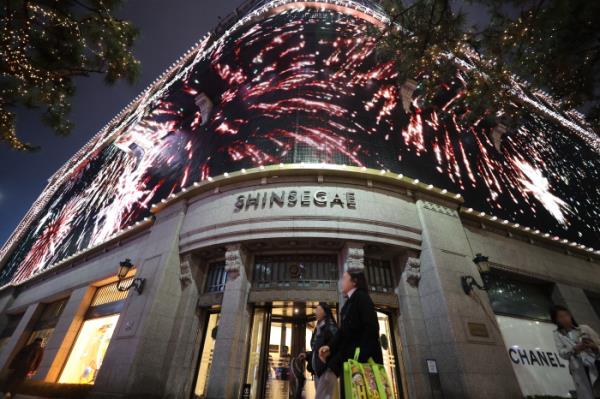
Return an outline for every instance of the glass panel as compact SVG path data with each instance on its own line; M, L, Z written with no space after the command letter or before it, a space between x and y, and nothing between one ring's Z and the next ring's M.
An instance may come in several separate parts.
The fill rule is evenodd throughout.
M68 298L54 302L50 303L45 306L43 311L36 323L33 330L38 330L47 329L56 326L59 318L62 313L67 302Z
M268 344L268 362L266 374L266 378L265 397L270 399L289 398L289 377L290 370L289 366L291 358L290 354L292 341L292 325L287 323L273 322L271 326Z
M213 357L214 345L215 347L216 329L220 316L218 313L214 313L209 315L209 317L201 357L197 380L195 390L195 396L202 398L206 398L207 383L210 373Z
M600 317L600 294L593 292L586 291L586 293L587 297L595 311L598 317Z
M391 267L391 262L387 260L383 260L365 257L365 264L366 274L371 292L372 291L383 292L393 292L394 288L393 283Z
M27 342L27 345L33 342L35 339L40 338L42 339L42 347L46 346L48 341L54 330L54 327L50 328L44 329L34 331L30 336Z
M497 270L492 270L486 277L487 291L492 308L496 314L513 315L542 320L550 320L549 311L553 304L551 297L551 284L518 276L513 274Z
M311 399L315 398L316 392L314 382L312 379L312 376L309 371L305 369L305 379L304 392L303 399ZM315 326L315 321L307 323L305 331L305 350L307 351L311 350L310 342L311 340L313 330ZM308 305L307 310L308 312Z
M205 292L222 292L225 286L227 274L225 270L225 261L217 262L209 264L208 274L206 281L206 285Z
M259 378L261 350L262 342L262 338L265 326L265 321L266 313L264 309L257 308L254 312L250 342L246 383L251 385L250 398L258 398L258 390L259 386L258 382Z
M93 384L100 368L106 351L118 320L119 314L109 316L85 321L82 326L76 341L69 356L68 360L60 378L59 383L68 383Z
M13 315L8 314L7 317L7 322L4 328L0 334L0 352L4 346L8 341L12 335L17 326L20 321L23 314Z
M394 393L394 397L399 397L398 388L400 385L397 379L396 368L396 357L393 349L393 345L392 341L395 337L392 333L389 318L385 313L377 312L380 332L380 338L383 355L384 365L386 372L390 379L392 387Z

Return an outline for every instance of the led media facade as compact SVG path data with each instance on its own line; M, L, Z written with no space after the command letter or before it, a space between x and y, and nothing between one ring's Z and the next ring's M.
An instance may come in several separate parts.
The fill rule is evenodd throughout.
M374 41L365 34L370 22L351 8L315 7L303 5L283 7L256 18L214 42L205 41L106 130L108 145L97 146L69 171L15 246L0 274L0 284L19 283L73 253L102 242L115 233L149 215L150 206L189 185L223 173L264 165L284 163L332 163L390 170L462 194L468 207L598 249L600 234L600 159L596 149L569 129L533 114L518 128L499 136L482 123L465 129L453 104L457 98L452 84L441 89L438 107L420 109L417 97L404 107L395 80L394 64L375 58Z

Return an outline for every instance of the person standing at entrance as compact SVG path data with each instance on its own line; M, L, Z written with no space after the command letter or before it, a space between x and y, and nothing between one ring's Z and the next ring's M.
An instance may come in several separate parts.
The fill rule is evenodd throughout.
M315 308L316 326L312 334L310 343L311 351L307 352L305 357L310 366L311 372L313 373L316 393L316 399L331 399L337 382L337 377L319 357L319 349L325 345L329 345L338 330L331 308L326 302L320 302Z
M12 361L9 366L9 373L3 390L4 398L11 398L17 388L27 377L32 375L37 371L43 355L44 350L42 346L43 340L40 338L36 338L32 343L24 347L20 350Z
M560 356L569 362L569 370L572 376L577 392L577 398L582 399L589 399L600 398L600 384L598 364L600 357L600 339L595 331L588 326L584 325L578 325L573 318L569 310L561 306L555 306L551 311L551 318L558 328L554 332L554 339Z
M345 272L342 277L341 286L342 293L347 299L341 310L341 316L340 327L329 345L322 346L319 351L319 357L338 377L342 374L343 363L349 359L354 357L355 349L360 347L359 361L366 363L370 357L378 364L383 364L382 350L379 339L379 325L375 308L368 292L367 282L363 273Z

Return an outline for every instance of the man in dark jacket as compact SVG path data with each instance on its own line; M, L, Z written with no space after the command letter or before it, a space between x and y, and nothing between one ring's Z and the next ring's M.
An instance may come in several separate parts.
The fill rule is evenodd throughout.
M360 348L359 362L366 363L370 357L378 364L383 364L383 359L379 336L379 325L375 308L369 295L365 276L361 273L353 273L345 272L342 278L342 293L348 298L341 310L341 319L340 328L330 344L321 348L319 354L320 359L326 362L328 368L338 376L342 374L344 362L354 357L356 348Z
M3 392L4 392L4 398L11 398L18 386L25 381L26 377L33 375L37 370L42 359L44 350L42 346L43 339L37 337L31 344L27 345L20 350L9 365L9 372Z

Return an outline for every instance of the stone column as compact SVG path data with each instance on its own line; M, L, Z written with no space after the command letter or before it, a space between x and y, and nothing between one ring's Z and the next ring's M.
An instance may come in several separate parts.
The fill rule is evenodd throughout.
M505 348L501 334L486 293L478 290L468 297L461 288L461 275L471 275L480 281L475 264L472 262L473 254L454 204L437 204L419 198L416 205L422 228L422 245L419 290L420 301L432 358L436 359L444 398L514 398L522 396Z
M30 335L31 329L41 313L43 309L44 305L40 303L35 303L28 306L12 335L6 343L0 354L0 370L4 370L8 365L14 356L25 344Z
M587 324L596 331L600 331L600 319L586 295L583 289L556 282L552 298L555 303L560 304L568 308L571 312L575 320L580 324Z
M56 326L46 345L43 359L33 380L42 380L48 382L57 382L60 376L60 373L67 359L70 349L74 343L81 326L84 320L84 317L95 292L95 288L90 286L85 286L74 290L71 294L59 319Z
M431 398L432 394L426 366L426 359L430 357L427 331L423 315L418 288L421 277L420 270L420 259L409 256L405 260L405 265L398 284L395 291L399 300L399 314L398 323L401 341L404 366L406 373L407 381L403 381L409 389L409 398Z
M186 325L188 315L181 316L182 303L189 300L186 296L191 285L182 282L182 276L179 249L179 233L185 216L186 206L182 201L168 207L157 214L155 222L140 251L141 259L133 259L137 269L136 276L145 279L144 292L140 295L132 289L129 293L94 386L89 396L95 398L114 397L139 398L164 398L165 387L172 362L176 352L176 342Z
M226 262L225 268L228 274L223 297L219 322L213 357L213 362L209 377L207 397L217 399L239 398L241 388L245 377L243 373L247 356L247 340L250 324L250 314L247 302L251 285L247 276L247 256L240 244L233 244L228 246L225 254Z

